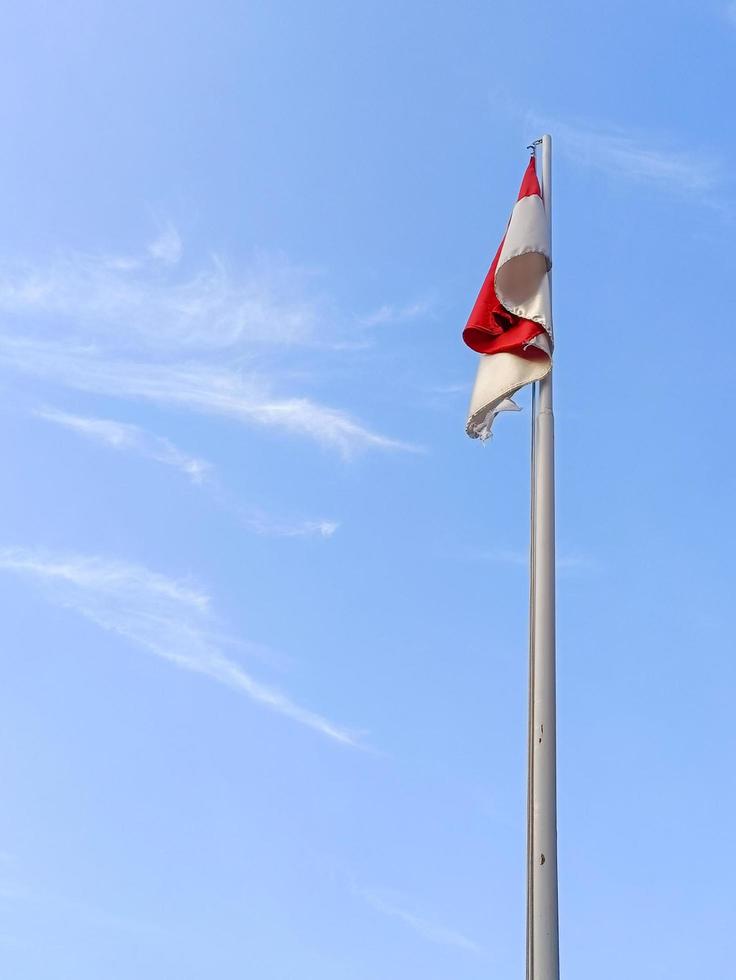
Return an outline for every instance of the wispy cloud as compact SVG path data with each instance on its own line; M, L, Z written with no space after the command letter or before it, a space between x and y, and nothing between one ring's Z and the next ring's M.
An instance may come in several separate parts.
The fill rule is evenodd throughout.
M461 383L437 385L427 388L426 391L430 394L444 396L452 396L460 394L467 394L469 390L469 386L467 382L459 382Z
M255 513L243 515L243 520L253 532L267 536L288 538L318 536L325 538L329 538L333 536L339 527L339 522L328 520L308 520L290 523L286 522L279 522L266 516Z
M556 566L558 570L565 571L592 571L599 570L600 566L599 562L591 556L580 553L564 551L556 555Z
M370 327L383 325L404 323L428 316L433 306L427 301L422 300L405 305L385 304L375 310L360 317L359 320L362 325Z
M252 348L257 345L284 347L321 341L329 330L318 301L305 295L307 273L283 261L257 256L252 265L236 274L222 257L212 257L208 264L186 275L179 267L183 244L174 226L167 226L142 254L131 256L100 256L66 252L45 264L11 263L0 266L0 313L53 323L56 331L66 326L78 337L82 332L101 341L111 341L119 348L144 347L155 351L191 349L214 350Z
M28 889L18 882L16 870L16 860L15 855L5 852L0 852L0 899L5 900L14 900L27 897ZM0 944L9 937L0 935Z
M52 409L42 409L35 413L39 418L71 430L112 448L136 453L178 470L186 475L196 484L201 484L211 470L211 465L202 459L186 454L167 439L150 433L135 425L109 419L104 419L75 415Z
M529 552L520 550L503 548L473 550L471 555L474 559L487 562L526 569L529 565ZM576 552L563 552L556 553L556 568L560 571L590 571L598 568L598 564L592 557Z
M7 867L7 863L0 859L0 871L13 872L5 878L0 875L0 899L18 905L22 904L31 915L53 914L56 920L71 918L80 920L86 924L96 927L109 928L117 931L163 935L162 929L152 922L116 912L111 912L93 905L56 894L46 887L40 888L28 878L27 873L21 878L22 868L17 866L18 862L13 859L12 867ZM17 945L20 941L18 937L7 934L0 934L0 945ZM21 941L24 947L28 945L25 939Z
M49 599L75 611L104 629L124 637L133 643L182 669L200 674L227 686L265 707L340 743L357 747L358 739L356 734L299 705L285 694L256 680L240 664L223 653L223 645L234 643L221 634L212 614L210 597L190 583L175 580L141 566L93 556L59 555L19 548L0 549L0 569L31 578L43 586ZM247 650L247 644L237 643L239 647Z
M362 425L342 410L322 405L306 397L278 397L271 392L262 376L246 374L200 362L184 364L130 361L105 357L94 347L83 347L30 338L0 337L0 362L17 370L42 377L76 389L110 396L151 401L199 412L228 417L255 426L277 429L310 439L330 448L336 449L346 458L367 448L418 452L417 446L376 433Z
M212 465L206 461L183 452L168 439L151 433L138 426L114 420L82 416L48 408L35 411L37 417L65 428L117 450L135 453L176 469L188 477L193 483L206 488L217 503L235 516L239 523L254 533L265 536L289 538L318 536L324 538L331 538L339 526L338 522L326 519L291 521L278 520L254 508L248 509L221 485Z
M285 354L298 348L341 348L352 345L348 328L309 286L310 274L280 259L258 256L249 267L234 271L226 261L216 255L195 272L183 269L181 237L170 224L138 255L98 256L67 252L44 264L0 263L0 314L12 327L0 341L0 361L10 368L93 393L179 406L301 436L336 450L346 458L362 450L412 450L417 447L377 432L356 420L350 412L283 389L294 384L283 363ZM418 315L419 305L393 311L398 318ZM388 307L373 316L380 319L389 315Z
M495 548L495 549L473 551L473 555L476 559L498 564L508 565L526 568L529 564L529 553L513 549Z
M477 943L458 931L438 924L405 909L402 903L392 895L368 890L356 889L359 895L373 908L377 911L398 920L408 926L424 939L435 944L455 947L473 953L481 953L482 949Z
M147 251L150 256L166 265L176 265L182 257L183 247L181 238L176 228L170 222L161 232L147 247Z
M720 160L712 154L694 149L688 150L656 144L621 128L595 125L574 124L531 113L527 117L530 128L554 132L556 150L576 163L595 169L612 176L647 184L669 193L700 198L713 189L719 181L722 168Z

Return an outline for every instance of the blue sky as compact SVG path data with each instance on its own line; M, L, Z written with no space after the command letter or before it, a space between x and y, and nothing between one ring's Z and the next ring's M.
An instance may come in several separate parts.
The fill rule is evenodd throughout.
M2 243L0 250L0 374L4 471L0 501L0 784L0 973L16 980L231 980L462 980L523 975L528 475L528 412L500 418L492 444L482 448L462 434L475 362L459 335L514 200L529 140L549 129L555 142L555 299L558 459L560 880L562 965L566 979L726 977L731 966L733 690L733 334L728 307L736 213L729 114L736 49L736 8L722 3L420 3L28 2L7 14L0 60Z

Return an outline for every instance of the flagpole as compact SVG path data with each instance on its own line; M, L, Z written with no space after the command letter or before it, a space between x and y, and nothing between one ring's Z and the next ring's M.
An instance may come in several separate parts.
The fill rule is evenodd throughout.
M552 392L552 374L551 370L538 384L534 404L532 451L530 598L530 644L527 851L527 980L559 980L558 893L557 870L556 783L555 586L554 424ZM541 142L542 174L541 186L548 219L551 225L551 136L544 135Z

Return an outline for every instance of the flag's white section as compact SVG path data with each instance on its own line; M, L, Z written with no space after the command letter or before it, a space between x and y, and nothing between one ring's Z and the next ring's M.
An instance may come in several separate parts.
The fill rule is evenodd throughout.
M514 207L504 240L495 274L494 285L497 298L510 313L540 325L546 331L527 342L524 348L535 347L547 354L546 358L530 359L511 352L481 355L470 406L466 431L469 436L485 440L490 436L493 419L499 412L518 408L510 399L521 388L544 377L550 371L553 345L549 272L551 264L550 229L543 201L539 195L533 194L519 199Z
M535 193L518 200L514 206L504 240L498 266L498 271L508 259L530 252L537 252L545 257L547 270L552 269L549 226L543 200Z
M534 194L519 199L514 207L504 239L495 276L495 288L497 297L508 311L520 317L539 323L551 336L551 304L548 273L552 267L549 224L543 201L538 195ZM514 269L506 264L515 259Z
M509 400L514 411L519 409L510 399L520 388L545 376L549 371L550 363L547 359L531 360L506 352L492 355L480 355L477 375L471 398L467 432L473 438L487 439L490 435L491 424L498 413L510 409L505 403Z
M542 198L537 194L530 194L519 199L514 206L504 240L498 265L499 269L507 261L527 252L540 252L547 261L547 272L552 268L552 260L550 252L549 225Z
M548 273L551 268L551 256L549 224L542 199L535 194L521 198L515 205L504 240L495 277L496 295L505 308L515 315L537 322L551 334L551 306ZM522 279L521 286L528 285L534 287L530 296L519 296L507 288L510 270L507 264L511 260L519 260L526 256L530 257L514 264L521 267L526 262L527 268L516 268L516 280ZM518 280L515 284L518 290L520 285Z
M515 303L506 286L511 263L497 270L495 282L497 296L506 309L518 316L537 323L546 330L551 341L552 337L551 299L548 273L544 273L532 294ZM514 259L514 263L519 266L527 263L531 265L532 261L539 259L544 260L540 254L528 252ZM534 276L536 269L521 269L521 276Z

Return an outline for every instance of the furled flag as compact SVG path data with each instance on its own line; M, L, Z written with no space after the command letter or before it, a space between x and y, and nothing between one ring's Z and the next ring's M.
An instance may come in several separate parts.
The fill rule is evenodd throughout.
M512 397L523 386L543 378L551 368L553 347L549 276L551 261L549 224L537 176L535 159L532 155L504 236L478 296L463 333L464 342L481 356L471 400L466 432L472 438L488 439L495 416L502 411L519 411Z

